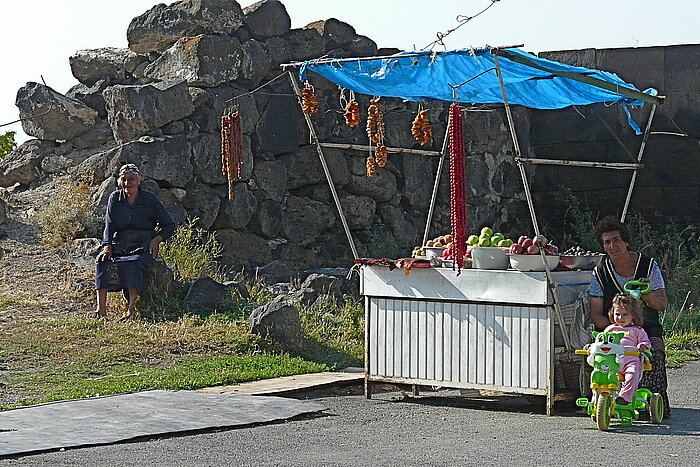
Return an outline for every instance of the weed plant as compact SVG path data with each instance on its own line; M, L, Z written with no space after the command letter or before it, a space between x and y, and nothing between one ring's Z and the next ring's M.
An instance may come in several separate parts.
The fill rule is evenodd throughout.
M56 248L77 238L79 233L96 221L91 213L90 189L88 184L82 181L63 181L58 184L55 190L56 196L43 208L34 215L34 219L41 229L40 240L48 246Z
M183 281L189 281L205 275L219 281L223 279L223 274L218 262L223 250L223 246L216 238L215 234L196 227L197 218L189 219L176 229L175 233L161 248L161 254L166 262L175 266L176 270L176 279Z

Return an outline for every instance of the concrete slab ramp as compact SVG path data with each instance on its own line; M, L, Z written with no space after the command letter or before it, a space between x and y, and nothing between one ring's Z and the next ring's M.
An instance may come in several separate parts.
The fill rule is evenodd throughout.
M166 391L158 390L137 393L57 402L24 407L0 413L0 457L64 448L113 443L143 437L217 428L229 428L285 420L300 415L321 412L326 408L316 403L271 396L255 396L243 394L207 394L196 391Z

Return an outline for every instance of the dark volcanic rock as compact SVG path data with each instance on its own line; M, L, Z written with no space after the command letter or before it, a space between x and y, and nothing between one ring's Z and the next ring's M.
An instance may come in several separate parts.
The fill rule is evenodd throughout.
M178 120L191 114L195 110L185 81L166 81L160 83L130 86L117 85L109 87L103 92L108 112L108 119L114 133L116 141L122 143L133 140L173 121Z
M199 35L192 37L184 37L180 39L171 47L166 50L157 60L146 67L144 71L144 76L154 80L180 80L185 79L190 86L199 86L214 87L237 79L243 62L243 51L240 42L237 38L224 36Z
M263 200L270 199L279 202L283 200L286 189L286 180L287 176L285 164L280 161L264 161L256 163L253 170L253 178L256 189L255 194L258 199Z
M234 0L181 0L170 5L158 4L150 10L132 20L127 30L128 47L136 53L162 52L182 37L209 34L229 35L235 32L243 23L244 15L240 5Z
M243 10L245 14L245 24L252 38L259 39L263 39L275 36L280 36L288 32L291 26L291 20L284 5L278 0L262 0L247 7Z
M273 302L253 310L250 316L250 332L259 335L264 338L270 338L275 343L288 350L296 350L301 346L302 336L298 309L294 306L280 302Z
M20 118L24 119L22 123L23 130L29 135L42 140L68 140L85 133L91 129L99 120L97 111L78 100L69 98L55 91L49 87L38 83L30 82L18 90L15 104L20 110Z
M324 54L325 48L325 43L320 33L315 29L293 29L282 37L286 40L289 45L290 53L291 58L295 60L307 60L320 57Z
M107 48L79 50L69 58L70 67L73 75L77 80L86 85L92 86L100 80L109 77L111 84L126 83L133 72L140 64L148 61L148 57L144 55L139 55L127 48L105 47Z
M182 202L187 211L189 217L193 219L198 218L196 225L201 228L208 229L211 227L218 215L221 201L214 190L208 186L200 184L195 184L193 188L188 188L187 193Z
M29 140L22 144L4 158L0 160L0 187L8 187L18 183L23 186L29 185L40 177L39 169L41 162L45 156L55 150L56 143L49 141L34 140Z
M70 88L66 95L67 97L79 100L97 111L100 118L104 119L107 115L104 98L101 93L110 85L110 80L108 79L102 79L90 86L80 83Z
M207 276L203 276L193 281L183 301L183 305L201 308L214 308L227 296L229 291L228 287L218 282Z
M352 41L357 38L355 29L350 25L335 18L329 18L331 19L317 21L309 24L304 29L315 29L324 38L326 50L329 50L340 47Z
M247 226L252 216L257 209L258 201L254 194L249 191L245 183L236 183L234 187L234 200L223 199L220 210L219 217L216 222L217 228L231 228L238 229Z
M292 243L307 245L315 241L323 231L331 227L335 221L335 217L334 208L328 204L300 197L290 197L287 200L284 210L282 225L282 231L283 237L287 239Z

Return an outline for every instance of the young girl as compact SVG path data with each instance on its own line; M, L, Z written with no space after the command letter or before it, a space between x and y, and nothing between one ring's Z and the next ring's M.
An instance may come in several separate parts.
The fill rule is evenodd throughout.
M651 348L650 340L646 332L642 329L643 321L641 305L638 300L627 294L617 294L613 299L611 308L609 312L609 319L613 323L606 328L604 332L624 332L625 336L621 339L621 344L626 347L635 347L641 352ZM637 356L623 356L623 362L619 370L624 376L621 389L615 402L619 404L629 404L632 400L633 394L638 388L642 375L643 370L641 358Z

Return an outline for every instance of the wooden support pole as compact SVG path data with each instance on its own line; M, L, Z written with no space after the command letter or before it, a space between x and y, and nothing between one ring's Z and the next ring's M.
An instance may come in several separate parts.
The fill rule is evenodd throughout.
M641 162L648 139L653 118L655 114L656 106L657 105L653 105L651 109L649 117L642 141L639 151L637 161L639 163ZM626 215L628 210L636 180L638 171L636 168L633 173L623 209L621 217L621 222L625 222Z
M612 163L588 161L557 160L553 159L546 159L524 158L516 158L516 162L527 164L544 165L551 165L572 166L581 167L602 168L622 170L635 170L644 166L643 164L635 163Z
M552 277L550 269L543 249L540 247L540 256L544 265L548 284L552 298L555 314L559 322L563 338L567 353L571 353L573 350L571 346L567 327L564 321L560 306L555 283ZM521 151L515 130L515 126L508 100L505 86L498 58L498 54L494 56L497 74L501 88L506 114L515 151L516 159L521 158ZM517 163L519 168L532 221L536 236L540 236L540 233L529 184L522 161ZM553 359L549 362L553 365Z
M342 149L347 149L361 151L369 151L374 149L373 147L366 145L339 143L320 142L320 147ZM422 155L435 157L440 156L444 153L440 152L406 148L387 147L387 153L401 153Z
M340 201L326 160L322 148L320 144L312 121L309 115L303 111L302 100L302 96L299 84L294 73L288 71L289 76L293 90L296 95L304 117L310 132L312 142L316 147L318 155L320 160L339 214L340 219L343 226L355 260L360 258Z

